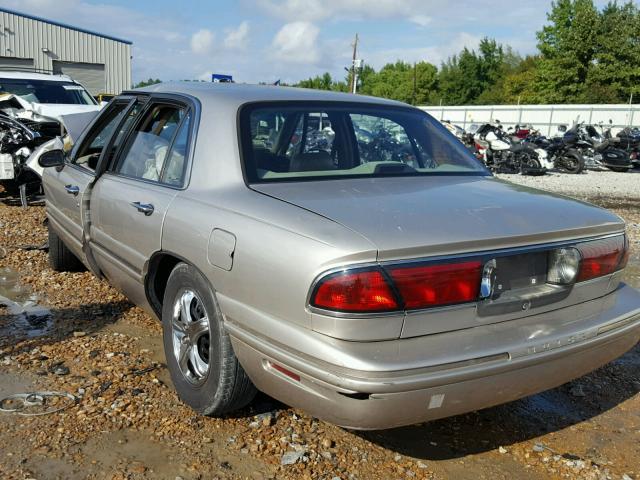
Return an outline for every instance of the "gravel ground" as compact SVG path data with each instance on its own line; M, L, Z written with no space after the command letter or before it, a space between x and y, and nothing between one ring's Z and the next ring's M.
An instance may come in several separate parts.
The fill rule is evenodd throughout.
M0 413L0 478L7 479L237 479L409 479L416 478L509 479L576 478L629 480L640 476L640 348L587 376L553 390L509 404L427 424L379 432L354 433L325 423L261 395L250 407L232 417L221 419L199 417L179 402L164 365L160 325L109 286L88 273L57 273L48 268L46 252L33 248L46 242L43 207L22 208L0 204L0 244L5 250L0 267L18 272L20 288L5 293L24 298L34 294L33 299L50 310L50 316L17 316L0 306L0 398L11 393L38 390L58 390L78 395L78 403L61 412L41 417L23 417ZM626 280L640 288L640 228L638 193L613 209L627 220L635 250ZM512 180L545 188L563 188L570 182L616 177L590 173L585 175L539 178L518 177ZM293 465L282 465L284 458L298 459Z
M540 189L553 191L562 194L589 200L596 203L600 201L605 202L609 207L612 201L631 200L637 202L640 198L640 170L633 169L628 172L619 173L608 170L596 171L586 171L581 174L575 175L549 172L543 176L529 176L505 174L498 174L497 177L520 184Z

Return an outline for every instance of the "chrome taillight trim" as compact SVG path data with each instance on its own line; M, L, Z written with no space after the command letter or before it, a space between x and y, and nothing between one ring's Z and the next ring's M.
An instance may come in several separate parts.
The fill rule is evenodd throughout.
M395 316L418 312L467 308L472 305L476 305L480 299L476 301L444 306L438 306L407 310L403 308L397 310L378 312L342 312L314 307L311 303L314 293L323 279L340 272L351 272L362 269L368 270L378 268L383 272L392 290L398 295L396 286L388 276L386 268L399 266L424 265L478 259L483 263L493 258L552 250L557 248L578 246L579 244L621 236L627 238L626 231L597 236L518 247L512 247L500 249L441 255L411 259L389 260L378 262L370 262L351 264L332 268L322 272L315 277L308 292L306 300L306 309L309 313L313 313L340 318L361 318ZM609 275L615 274L618 270Z

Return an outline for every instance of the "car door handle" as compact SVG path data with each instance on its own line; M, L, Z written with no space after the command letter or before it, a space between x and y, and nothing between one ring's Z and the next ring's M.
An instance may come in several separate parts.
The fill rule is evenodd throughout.
M138 210L138 212L144 213L146 217L147 216L151 215L154 211L154 206L151 204L144 204L140 202L132 202L131 205L132 206Z
M64 188L67 192L74 196L78 195L80 192L80 187L79 187L75 185L65 185Z

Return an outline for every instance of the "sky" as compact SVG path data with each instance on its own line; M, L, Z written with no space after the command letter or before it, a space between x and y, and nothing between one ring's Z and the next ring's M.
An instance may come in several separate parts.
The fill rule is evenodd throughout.
M536 52L536 32L544 25L551 1L517 2L510 0L450 0L446 2L430 0L242 0L233 1L117 0L103 2L88 0L0 0L0 6L124 39L133 42L132 61L134 83L151 77L163 80L210 79L212 73L232 74L235 81L252 83L280 81L290 83L329 71L336 78L344 78L344 68L350 65L354 35L359 34L359 58L375 68L399 59L410 62L424 60L437 65L464 47L475 48L484 36L494 38L524 55Z

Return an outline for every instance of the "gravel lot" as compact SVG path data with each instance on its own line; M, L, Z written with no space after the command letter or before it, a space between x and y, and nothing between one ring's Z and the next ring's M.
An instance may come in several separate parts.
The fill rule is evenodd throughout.
M0 204L0 245L6 250L0 266L18 271L20 290L12 293L18 296L36 295L38 303L50 309L50 318L15 316L9 309L0 307L0 395L36 390L56 390L78 394L79 402L65 411L33 418L0 413L0 478L21 479L247 479L409 479L416 478L509 479L576 478L599 479L640 479L640 350L638 346L622 358L585 377L548 392L502 406L431 423L387 431L354 433L325 423L261 395L250 407L229 419L200 418L179 402L164 365L160 325L106 284L87 273L57 273L48 268L45 251L30 248L45 243L44 208L36 206L26 209ZM588 173L582 176L552 175L542 178L513 177L508 180L591 199L611 208L627 220L635 251L626 280L640 288L640 187L640 174ZM285 453L305 451L294 465L281 465ZM601 186L610 185L616 195L603 195Z
M530 176L499 174L498 177L503 179L535 188L552 191L566 195L586 199L596 203L600 201L609 204L613 201L627 200L638 201L640 197L640 170L634 168L628 172L619 173L608 170L596 171L587 171L577 175L563 174L555 172L549 172L543 176Z

